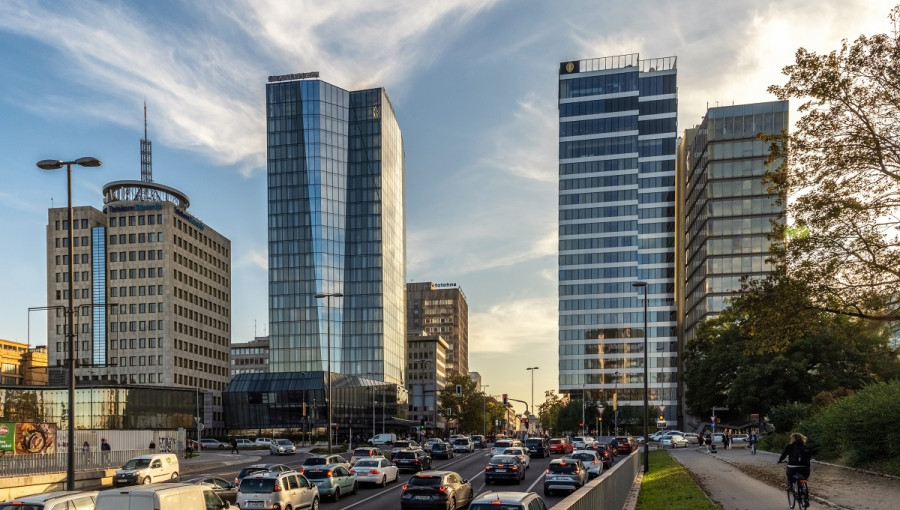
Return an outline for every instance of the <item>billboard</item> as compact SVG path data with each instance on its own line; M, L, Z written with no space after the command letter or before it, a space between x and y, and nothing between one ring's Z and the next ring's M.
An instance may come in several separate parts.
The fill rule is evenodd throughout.
M56 453L56 439L57 431L56 424L48 423L28 423L0 422L0 455L19 454L35 454Z

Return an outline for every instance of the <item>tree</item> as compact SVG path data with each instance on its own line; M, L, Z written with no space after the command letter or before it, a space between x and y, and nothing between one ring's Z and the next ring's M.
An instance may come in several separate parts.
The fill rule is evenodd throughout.
M563 401L553 390L545 391L545 401L538 405L538 413L543 429L548 431L557 430L557 420L560 410L563 405Z
M765 176L773 192L786 198L786 215L794 222L783 239L778 235L774 253L778 262L792 279L807 283L812 290L811 303L822 310L889 322L900 320L900 34L895 27L894 33L859 37L851 44L844 40L840 49L821 56L802 48L796 52L796 62L782 69L788 83L769 87L769 91L782 100L794 98L804 101L799 108L802 115L793 134L763 137L772 142L770 162L780 161L780 165ZM889 13L895 24L900 20L900 5Z
M486 396L476 390L476 385L474 381L465 375L456 373L449 376L445 388L441 390L439 399L440 405L440 414L447 419L456 420L458 431L475 432L482 432L486 411ZM458 384L462 390L461 396L456 396L456 388Z

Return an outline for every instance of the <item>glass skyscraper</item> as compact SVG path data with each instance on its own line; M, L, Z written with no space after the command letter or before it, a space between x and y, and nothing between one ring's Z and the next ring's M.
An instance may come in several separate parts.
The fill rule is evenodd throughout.
M267 85L269 302L270 372L327 371L327 345L331 344L331 371L402 385L406 359L405 272L404 154L401 134L390 102L383 88L349 91L317 79L317 73L271 77ZM326 300L316 294L343 294Z
M674 292L675 175L677 96L676 57L641 60L637 54L564 62L560 63L559 74L559 391L587 400L612 402L615 392L620 407L644 405L644 320L643 293L631 285L637 281L647 282L649 365L648 397L651 405L673 424L677 417L677 337Z

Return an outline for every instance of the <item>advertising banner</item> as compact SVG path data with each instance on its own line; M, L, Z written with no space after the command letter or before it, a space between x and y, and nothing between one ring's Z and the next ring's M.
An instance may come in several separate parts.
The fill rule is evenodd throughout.
M8 455L13 453L15 449L15 436L16 424L12 422L0 422L0 455Z
M15 454L29 454L56 453L56 437L57 431L56 424L50 423L17 423L15 426Z

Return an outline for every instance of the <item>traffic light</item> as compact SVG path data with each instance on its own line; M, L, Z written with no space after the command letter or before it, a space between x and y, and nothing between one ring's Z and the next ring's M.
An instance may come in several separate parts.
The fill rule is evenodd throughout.
M527 427L529 423L529 418L524 418L523 421L524 425Z
M508 394L502 394L502 401L504 406L508 405Z
M457 397L461 397L462 395L462 386L459 384L457 384L456 387L456 395Z
M603 419L602 416L598 416L598 422L602 422Z
M583 427L585 425L583 423L579 423L579 427Z
M420 429L424 430L425 428L425 420L423 419L421 419L420 425Z
M659 417L659 421L663 421L664 419L663 415L660 415Z

